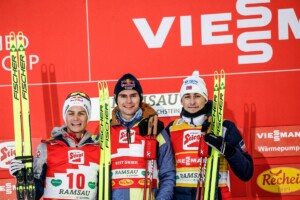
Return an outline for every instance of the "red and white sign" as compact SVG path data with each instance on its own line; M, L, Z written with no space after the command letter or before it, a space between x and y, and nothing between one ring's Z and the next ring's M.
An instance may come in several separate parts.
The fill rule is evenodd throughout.
M0 171L3 170L7 170L11 161L15 156L15 142L12 140L0 140ZM32 141L32 148L35 150L38 144L40 143L41 139L39 138L34 138ZM32 151L33 155L35 154L35 151Z
M253 148L253 157L277 157L296 156L300 156L300 125L296 126L292 126L270 127L256 128L252 129L252 140L254 145Z
M5 199L14 200L18 199L16 197L16 182L15 178L3 179L1 177L0 182L0 199Z

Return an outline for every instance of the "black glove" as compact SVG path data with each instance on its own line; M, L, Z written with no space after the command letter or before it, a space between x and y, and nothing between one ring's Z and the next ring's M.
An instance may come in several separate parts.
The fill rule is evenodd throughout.
M206 119L203 123L202 125L201 132L207 132L207 131L210 126L211 122L210 123L208 119Z
M212 104L213 104L211 100L209 100L205 105L205 107L203 109L205 113L206 117L206 119L203 123L202 125L201 132L207 132L210 127L212 119L211 114L212 116Z
M204 135L204 141L210 146L215 149L223 155L225 155L225 157L230 157L234 154L235 150L235 148L233 146L226 142L225 141L223 137L214 135L213 133L208 133Z
M139 127L140 135L144 136L148 134L148 123L150 118L154 116L151 116L147 118L141 120L138 125ZM164 123L162 121L158 120L157 123L157 133L155 134L159 134L164 128ZM153 135L153 134L154 133L150 134Z

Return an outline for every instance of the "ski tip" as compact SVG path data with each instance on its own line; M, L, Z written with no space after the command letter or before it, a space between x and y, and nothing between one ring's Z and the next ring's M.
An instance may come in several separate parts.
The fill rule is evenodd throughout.
M24 32L20 31L19 30L18 35L22 35L23 37L23 33Z
M25 44L23 43L25 43L24 39L24 35L22 31L19 31L16 40L17 38L17 44L20 48L20 50L25 50Z
M104 87L102 85L102 81L98 81L98 89L100 90Z
M107 81L104 81L104 85L106 89L108 86Z
M9 37L10 41L14 41L15 39L15 34L12 30L10 33L10 39Z
M11 37L15 37L15 33L12 31L11 30L10 35Z
M219 76L217 75L219 74L217 70L215 70L214 73L215 76Z
M225 70L223 68L220 72L220 73L222 77L225 76Z
M98 89L101 90L108 88L108 86L107 81L103 80L104 81L98 81Z

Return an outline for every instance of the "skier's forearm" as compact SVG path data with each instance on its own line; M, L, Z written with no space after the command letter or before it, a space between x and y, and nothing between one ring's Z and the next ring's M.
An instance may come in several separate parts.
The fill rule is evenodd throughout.
M252 158L249 154L240 152L241 151L236 151L234 155L231 157L227 159L230 166L230 167L235 175L240 179L244 181L246 181L250 180L253 175L253 162Z

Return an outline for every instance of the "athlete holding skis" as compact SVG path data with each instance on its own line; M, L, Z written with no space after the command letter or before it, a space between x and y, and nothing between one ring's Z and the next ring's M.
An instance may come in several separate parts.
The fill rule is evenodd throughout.
M91 114L91 101L87 94L80 92L74 92L69 94L64 103L63 110L63 117L66 125L59 127L55 127L52 132L50 140L44 140L37 148L33 164L34 178L36 189L36 199L40 199L43 195L43 199L97 199L97 186L99 165L100 151L98 143L95 144L91 137L93 135L85 129ZM24 169L24 164L18 160L14 160L11 162L9 170L11 175L15 175L17 171Z
M119 200L140 200L145 199L168 200L173 198L173 188L175 184L175 176L174 157L169 137L163 129L163 123L158 120L156 124L157 115L156 111L147 104L142 102L143 98L143 93L142 88L138 80L131 74L125 74L117 82L114 89L114 96L117 107L112 111L111 132L111 159L112 181L112 199Z
M236 176L243 181L247 181L253 176L253 164L252 157L247 153L243 138L233 122L226 120L223 121L223 136L217 136L212 133L206 133L209 124L206 118L212 114L212 102L208 100L208 95L206 85L203 79L199 77L199 71L194 71L192 75L183 80L183 84L180 91L180 95L182 107L182 111L179 119L177 119L170 123L166 129L170 136L175 155L176 165L176 186L174 190L174 200L194 200L198 197L197 192L199 176L203 179L205 178L205 172L201 175L199 171L199 165L205 164L199 156L199 140L203 137L205 142L221 153L220 163L218 167L220 176L218 183L218 199L230 199L228 168L228 164ZM204 187L203 183L200 187Z

